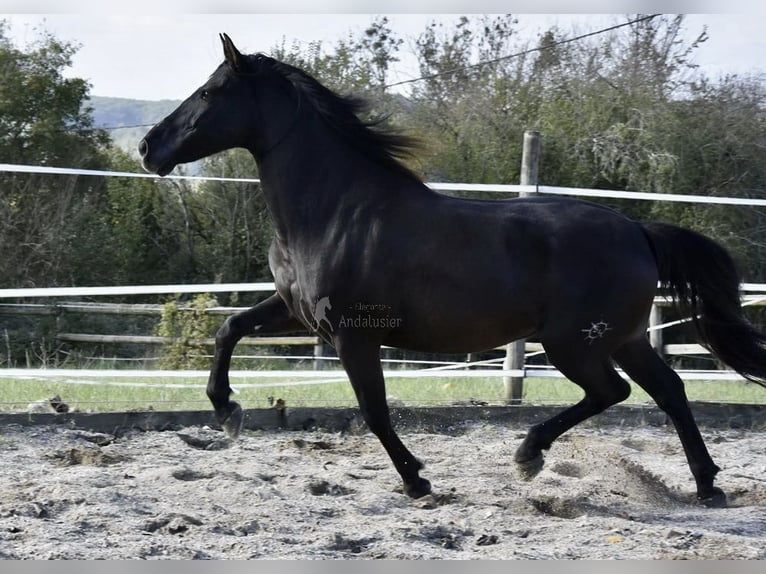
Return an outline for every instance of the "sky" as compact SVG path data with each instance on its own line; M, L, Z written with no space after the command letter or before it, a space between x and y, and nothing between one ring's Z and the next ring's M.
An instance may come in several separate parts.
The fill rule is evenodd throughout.
M498 12L509 5L505 3L439 1L438 6L450 14L430 13L424 1L404 3L393 0L384 3L370 0L353 5L369 8L365 13L331 13L327 2L316 2L306 5L299 1L282 1L277 7L291 13L253 12L253 7L265 3L219 0L214 3L216 13L199 13L214 11L201 0L180 4L175 0L155 0L162 10L153 9L145 0L133 0L130 13L121 8L109 11L110 2L92 4L88 1L0 0L0 17L10 25L9 36L20 46L33 41L43 28L58 38L80 46L66 75L88 79L93 95L152 100L184 98L200 85L222 60L219 32L227 32L243 53L268 52L280 42L306 44L319 40L329 47L350 33L363 31L377 14L385 14L395 32L410 43L433 19L456 23L461 6L474 12L486 7L485 13ZM761 74L766 72L766 41L762 16L751 7L745 6L738 12L687 15L685 33L689 38L696 37L706 25L709 38L697 51L694 60L708 76L715 78L723 74ZM533 40L552 24L568 30L574 25L580 34L625 21L624 14L575 13L516 13L520 34ZM389 77L391 83L418 75L413 60L405 55ZM606 4L625 8L627 13L653 8L645 1L636 7L624 2ZM539 0L529 4L539 11L556 4ZM385 9L400 8L403 3L416 11L389 13ZM603 8L602 2L591 0L582 6ZM685 8L687 3L679 1L662 4ZM704 7L706 2L698 0L694 7ZM333 6L345 6L344 2L333 2ZM523 8L525 1L513 5ZM317 11L324 6L328 12Z

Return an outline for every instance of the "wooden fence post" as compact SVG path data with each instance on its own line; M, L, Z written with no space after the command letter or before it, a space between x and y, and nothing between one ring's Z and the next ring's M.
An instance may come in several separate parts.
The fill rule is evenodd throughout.
M520 185L538 185L538 172L540 152L540 133L536 131L525 131L523 141L522 162L520 176ZM525 340L518 340L507 345L504 366L505 370L523 369L525 361ZM518 377L504 376L505 400L507 404L521 404L522 400L524 376ZM519 197L531 195L526 192L520 192Z

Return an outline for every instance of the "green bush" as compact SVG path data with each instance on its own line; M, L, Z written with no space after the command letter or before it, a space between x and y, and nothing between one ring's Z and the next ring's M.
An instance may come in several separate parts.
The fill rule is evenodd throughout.
M204 369L209 367L209 361L205 356L207 348L203 339L210 338L214 334L220 321L206 311L210 308L218 305L217 301L209 294L200 294L195 297L187 304L180 304L178 300L170 301L164 305L161 318L155 332L159 336L169 338L162 346L160 368L167 369Z

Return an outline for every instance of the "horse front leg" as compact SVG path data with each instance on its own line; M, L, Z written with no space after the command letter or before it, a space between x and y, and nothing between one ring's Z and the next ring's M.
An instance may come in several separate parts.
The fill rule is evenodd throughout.
M276 334L305 329L303 325L293 316L279 295L275 294L253 307L228 317L216 334L214 355L206 391L215 411L217 420L228 435L233 438L239 437L243 422L242 410L238 403L230 400L231 390L229 378L229 372L232 354L236 345L244 336L256 334Z
M400 440L392 425L386 398L385 384L380 359L380 345L366 340L362 334L336 334L335 342L338 355L349 378L357 399L361 413L370 431L376 435L387 452L403 481L404 493L413 498L418 498L431 493L431 485L429 481L418 476L423 464L413 456Z

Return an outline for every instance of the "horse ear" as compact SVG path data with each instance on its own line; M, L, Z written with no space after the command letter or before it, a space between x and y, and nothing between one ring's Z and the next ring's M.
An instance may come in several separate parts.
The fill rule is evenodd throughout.
M241 53L237 49L228 35L223 32L220 36L223 46L225 59L234 70L240 70L243 58Z

